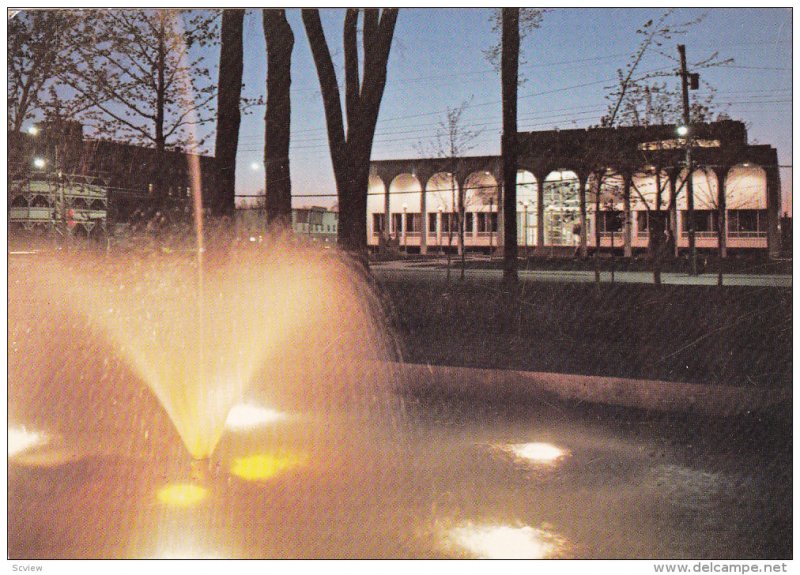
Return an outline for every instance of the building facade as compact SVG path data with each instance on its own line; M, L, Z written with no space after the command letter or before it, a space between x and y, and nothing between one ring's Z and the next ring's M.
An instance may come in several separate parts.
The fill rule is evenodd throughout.
M28 230L50 226L51 230L64 223L67 233L89 235L107 231L108 224L128 222L154 203L157 177L163 178L163 197L172 207L190 206L192 186L199 186L206 206L214 190L215 170L214 158L175 150L166 152L160 164L156 149L112 141L84 138L82 126L77 122L40 123L31 133L7 133L8 149L8 182L9 222L13 228Z
M675 125L584 129L519 133L516 214L519 246L536 253L573 252L579 249L620 249L626 256L649 246L651 229L662 230L676 253L689 247L689 231L687 147L691 145L695 235L698 250L721 250L724 257L731 250L763 250L776 257L780 250L780 185L776 150L768 145L748 145L745 126L741 122L722 121L692 126L688 140L677 136ZM372 161L368 202L368 245L375 246L389 239L422 252L458 246L457 224L459 212L463 213L466 249L491 249L502 244L503 222L502 158L497 155L451 159L438 158Z

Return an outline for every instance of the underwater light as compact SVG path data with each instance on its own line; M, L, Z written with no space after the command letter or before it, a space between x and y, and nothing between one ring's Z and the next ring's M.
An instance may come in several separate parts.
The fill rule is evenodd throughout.
M532 443L520 444L506 446L505 449L509 450L518 458L538 463L549 463L554 462L567 454L567 452L549 443L537 442Z
M196 504L205 499L208 493L207 489L194 484L182 483L184 484L170 484L165 486L158 490L157 497L160 502L168 505L182 507L188 507Z
M520 527L514 527L506 525L467 525L450 530L447 536L449 540L473 554L478 558L489 559L541 559L553 556L558 548L558 541L556 537L545 531L528 526Z
M233 407L228 414L225 425L226 429L238 430L256 427L273 423L288 418L287 414L271 409L249 404L241 404Z
M271 478L286 470L302 465L306 462L307 457L302 454L285 453L287 454L260 454L239 458L234 461L231 469L231 473L242 479L249 481L263 481Z
M29 431L24 427L8 427L8 456L12 457L32 448L46 443L47 439L46 435L42 433L33 431Z

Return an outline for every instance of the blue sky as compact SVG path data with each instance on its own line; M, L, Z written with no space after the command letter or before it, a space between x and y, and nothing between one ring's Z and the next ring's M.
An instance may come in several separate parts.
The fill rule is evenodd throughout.
M470 154L499 154L501 117L500 78L481 52L497 40L492 32L489 9L422 9L400 9L389 65L387 83L376 132L373 160L419 156L414 146L430 141L447 108L471 101L463 117L466 128L481 131ZM690 64L718 51L721 57L735 59L731 68L700 70L702 78L718 90L716 101L731 117L748 123L750 142L774 145L778 150L784 196L791 195L792 131L792 16L789 8L770 9L677 9L670 20L685 21L706 13L705 20L663 45L664 56L653 50L641 64L640 71L661 70L677 66L665 55L676 56L678 43L685 43ZM595 125L606 111L608 88L613 84L617 69L623 67L640 42L635 30L650 18L658 19L663 9L557 9L546 13L541 26L524 41L526 63L522 71L527 79L519 91L519 129L523 131ZM323 109L316 72L298 10L287 11L296 38L293 56L291 170L295 205L329 205L334 201L335 187L328 149ZM263 188L263 170L252 168L263 161L263 106L243 119L240 138L237 194L254 194ZM245 22L245 93L256 94L264 92L266 64L260 11L248 10ZM341 10L323 10L323 22L337 66L341 66ZM666 77L665 81L679 83L678 77ZM311 198L297 197L314 194L327 197ZM691 97L706 93L703 88Z

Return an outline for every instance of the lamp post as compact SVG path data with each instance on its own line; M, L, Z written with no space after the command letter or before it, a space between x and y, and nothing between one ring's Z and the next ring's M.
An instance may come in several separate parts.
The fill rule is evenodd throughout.
M404 252L407 256L407 204L405 203L402 205L403 213L402 229L403 243Z
M490 262L493 258L493 228L492 223L494 207L494 198L490 196L489 201L488 226L489 230L489 252Z
M439 205L438 211L437 234L437 242L439 247L440 255L442 252L442 229L443 211L443 207Z
M524 247L526 263L528 259L528 238L527 234L528 220L528 202L527 200L523 202L524 212L524 223L523 227L524 235Z

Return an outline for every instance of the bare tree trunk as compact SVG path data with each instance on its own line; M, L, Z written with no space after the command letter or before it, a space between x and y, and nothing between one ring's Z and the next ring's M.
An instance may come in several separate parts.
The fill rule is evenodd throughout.
M165 194L163 189L166 170L166 161L165 144L166 138L164 134L166 95L166 61L165 30L164 15L160 17L159 32L159 40L156 63L156 103L155 138L156 156L155 179L155 193L158 203L163 201Z
M517 145L517 97L520 42L519 29L519 8L502 8L501 70L503 121L502 145L504 192L503 201L504 225L504 266L503 279L505 284L516 284L518 280L518 246L516 213Z
M458 220L459 242L459 246L461 261L460 279L465 280L465 250L466 252L465 239L465 191L462 187L459 194Z
M291 227L291 187L289 158L291 106L290 97L291 75L291 60L294 43L294 36L283 10L268 9L263 11L263 25L267 54L267 103L265 117L265 185L267 221L269 228L279 227L287 229Z
M601 176L597 174L595 201L595 250L594 254L595 274L595 282L599 290L601 280L600 269L600 247L601 235L599 222L600 214L600 210Z
M235 171L241 116L240 107L243 67L243 24L245 9L225 9L222 15L220 60L218 88L218 104L217 127L215 147L216 173L216 188L211 207L213 214L232 216L235 209Z
M339 199L339 215L338 238L340 246L366 264L367 243L366 230L366 212L370 157L376 123L386 81L386 69L398 12L398 9L364 9L363 44L363 74L359 75L357 37L358 9L348 9L344 22L345 94L347 120L347 132L345 136L338 82L318 11L314 9L303 9L302 16L316 66L321 89L327 124L329 144Z

